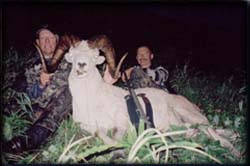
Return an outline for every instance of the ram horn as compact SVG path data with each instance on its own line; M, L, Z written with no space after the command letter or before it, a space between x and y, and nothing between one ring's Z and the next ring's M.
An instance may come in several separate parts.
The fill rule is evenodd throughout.
M115 75L116 66L115 55L115 51L112 43L106 35L98 35L93 37L88 40L87 41L90 48L96 48L102 51L105 55L106 60L109 68L109 71L111 75L113 78L117 78L118 76L119 75Z
M120 60L118 64L114 74L114 78L117 79L119 76L119 72L121 68L121 66L126 57L127 57L128 53L125 53Z
M63 35L60 39L56 50L55 51L55 52L53 56L49 70L50 72L54 72L56 69L58 65L64 56L65 52L72 46L76 46L80 43L81 39L77 36L70 34L67 34Z

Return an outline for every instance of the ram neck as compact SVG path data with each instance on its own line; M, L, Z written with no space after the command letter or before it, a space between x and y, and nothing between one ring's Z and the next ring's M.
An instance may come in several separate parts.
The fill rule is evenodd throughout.
M103 79L100 74L98 70L96 69L95 69L85 77L83 79L79 79L73 80L73 84L78 87L75 87L76 92L74 93L78 93L77 90L80 90L78 91L87 95L82 95L85 97L91 98L97 95L103 85L104 84Z
M96 96L100 90L101 86L102 88L103 80L98 70L96 68L91 75L90 73L86 79L85 79L84 83L85 89L89 96L92 97Z
M73 97L74 102L76 107L84 112L88 112L88 114L90 113L89 111L93 110L97 102L98 104L98 99L100 96L101 88L102 88L104 83L102 78L97 69L83 79L71 79L71 90ZM87 115L85 116L89 116L91 115Z

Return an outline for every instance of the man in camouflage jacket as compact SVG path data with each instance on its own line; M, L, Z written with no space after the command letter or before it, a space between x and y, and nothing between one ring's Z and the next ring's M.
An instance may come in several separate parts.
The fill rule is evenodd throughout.
M35 112L40 112L39 118L35 122L26 132L25 136L19 136L15 137L10 141L5 144L4 151L9 152L19 153L23 151L35 149L37 148L47 140L47 137L54 133L63 120L72 112L72 99L68 85L68 77L72 66L61 56L72 46L81 39L71 35L63 35L57 45L57 51L55 47L50 47L50 45L55 45L55 38L56 34L51 31L47 27L37 30L37 36L41 38L41 41L37 43L41 50L40 55L35 53L36 57L33 66L28 67L25 72L27 84L27 92L33 104L32 107ZM108 54L114 53L112 44L105 35L99 35L90 39L92 46L101 47L100 49ZM105 81L111 84L115 82L107 68L105 71L100 71ZM52 53L48 59L45 53ZM47 68L45 73L44 69L44 63ZM57 59L55 63L53 63L53 59ZM41 37L41 33L46 35ZM44 62L41 61L44 57ZM43 52L43 57L41 55Z
M45 142L48 136L55 132L58 127L62 121L72 111L71 100L71 95L69 91L67 79L71 68L71 64L67 63L66 60L62 59L61 63L57 66L57 70L52 74L48 71L44 72L40 57L37 52L33 54L36 58L33 59L34 64L28 66L25 72L26 79L27 83L27 92L33 104L32 107L35 112L40 112L40 116L35 122L26 132L25 136L19 136L15 137L4 145L4 152L10 152L19 153L26 150L30 150L35 149ZM41 38L45 43L38 44L43 53L45 62L48 69L46 70L50 70L51 64L50 66L53 57L46 58L46 54L52 52L52 56L54 53L57 46L52 47L59 42L52 39L57 35L46 27L45 26L37 31L38 38L41 32L46 34ZM64 42L58 43L57 48L62 48L65 52L69 47L72 41L76 39L68 36L63 36L62 39ZM45 73L45 77L41 77L42 73L43 72ZM65 38L71 41L67 41L65 45Z

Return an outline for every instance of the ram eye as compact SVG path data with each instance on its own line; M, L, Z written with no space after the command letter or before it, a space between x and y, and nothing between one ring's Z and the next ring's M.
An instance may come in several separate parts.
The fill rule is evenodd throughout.
M78 62L78 66L81 68L82 68L87 64L83 62L84 63Z

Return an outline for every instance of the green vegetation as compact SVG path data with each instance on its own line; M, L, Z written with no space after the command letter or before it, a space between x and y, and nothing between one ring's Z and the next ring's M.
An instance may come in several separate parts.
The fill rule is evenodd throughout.
M182 67L176 67L170 79L170 83L173 89L178 93L186 97L200 107L209 120L213 128L222 129L227 129L236 134L236 138L231 138L230 142L242 153L240 158L234 157L228 149L221 146L219 142L209 138L201 131L208 126L195 125L190 128L200 131L195 137L187 137L186 134L190 129L183 127L172 126L170 130L164 133L154 129L144 129L144 125L140 122L139 132L138 136L135 129L132 124L124 138L114 146L105 145L99 138L89 135L86 131L80 129L79 125L72 120L72 116L64 120L54 135L49 138L48 142L35 152L32 153L12 154L7 153L2 156L2 163L6 164L12 162L21 164L36 163L136 163L246 163L246 118L247 106L246 85L244 81L240 87L235 86L233 76L223 81L217 81L215 76L207 76L192 69L191 70L187 64ZM5 70L4 85L2 88L4 102L4 106L2 112L4 141L7 141L17 135L22 135L27 128L33 123L34 115L32 108L32 103L27 95L23 92L18 92L15 88L15 82L23 69L29 62L26 56L19 56L15 50L11 49L5 56ZM125 157L112 158L116 151L122 149Z
M198 105L203 111L214 128L224 128L232 130L240 135L234 143L241 152L245 154L246 141L246 130L247 104L246 77L244 80L240 80L241 84L238 88L235 84L236 80L234 80L234 76L232 76L227 79L223 81L218 81L214 75L207 76L199 72L195 72L193 68L189 69L187 64L182 68L176 67L173 78L170 81L173 88L180 94L186 97L191 101Z

